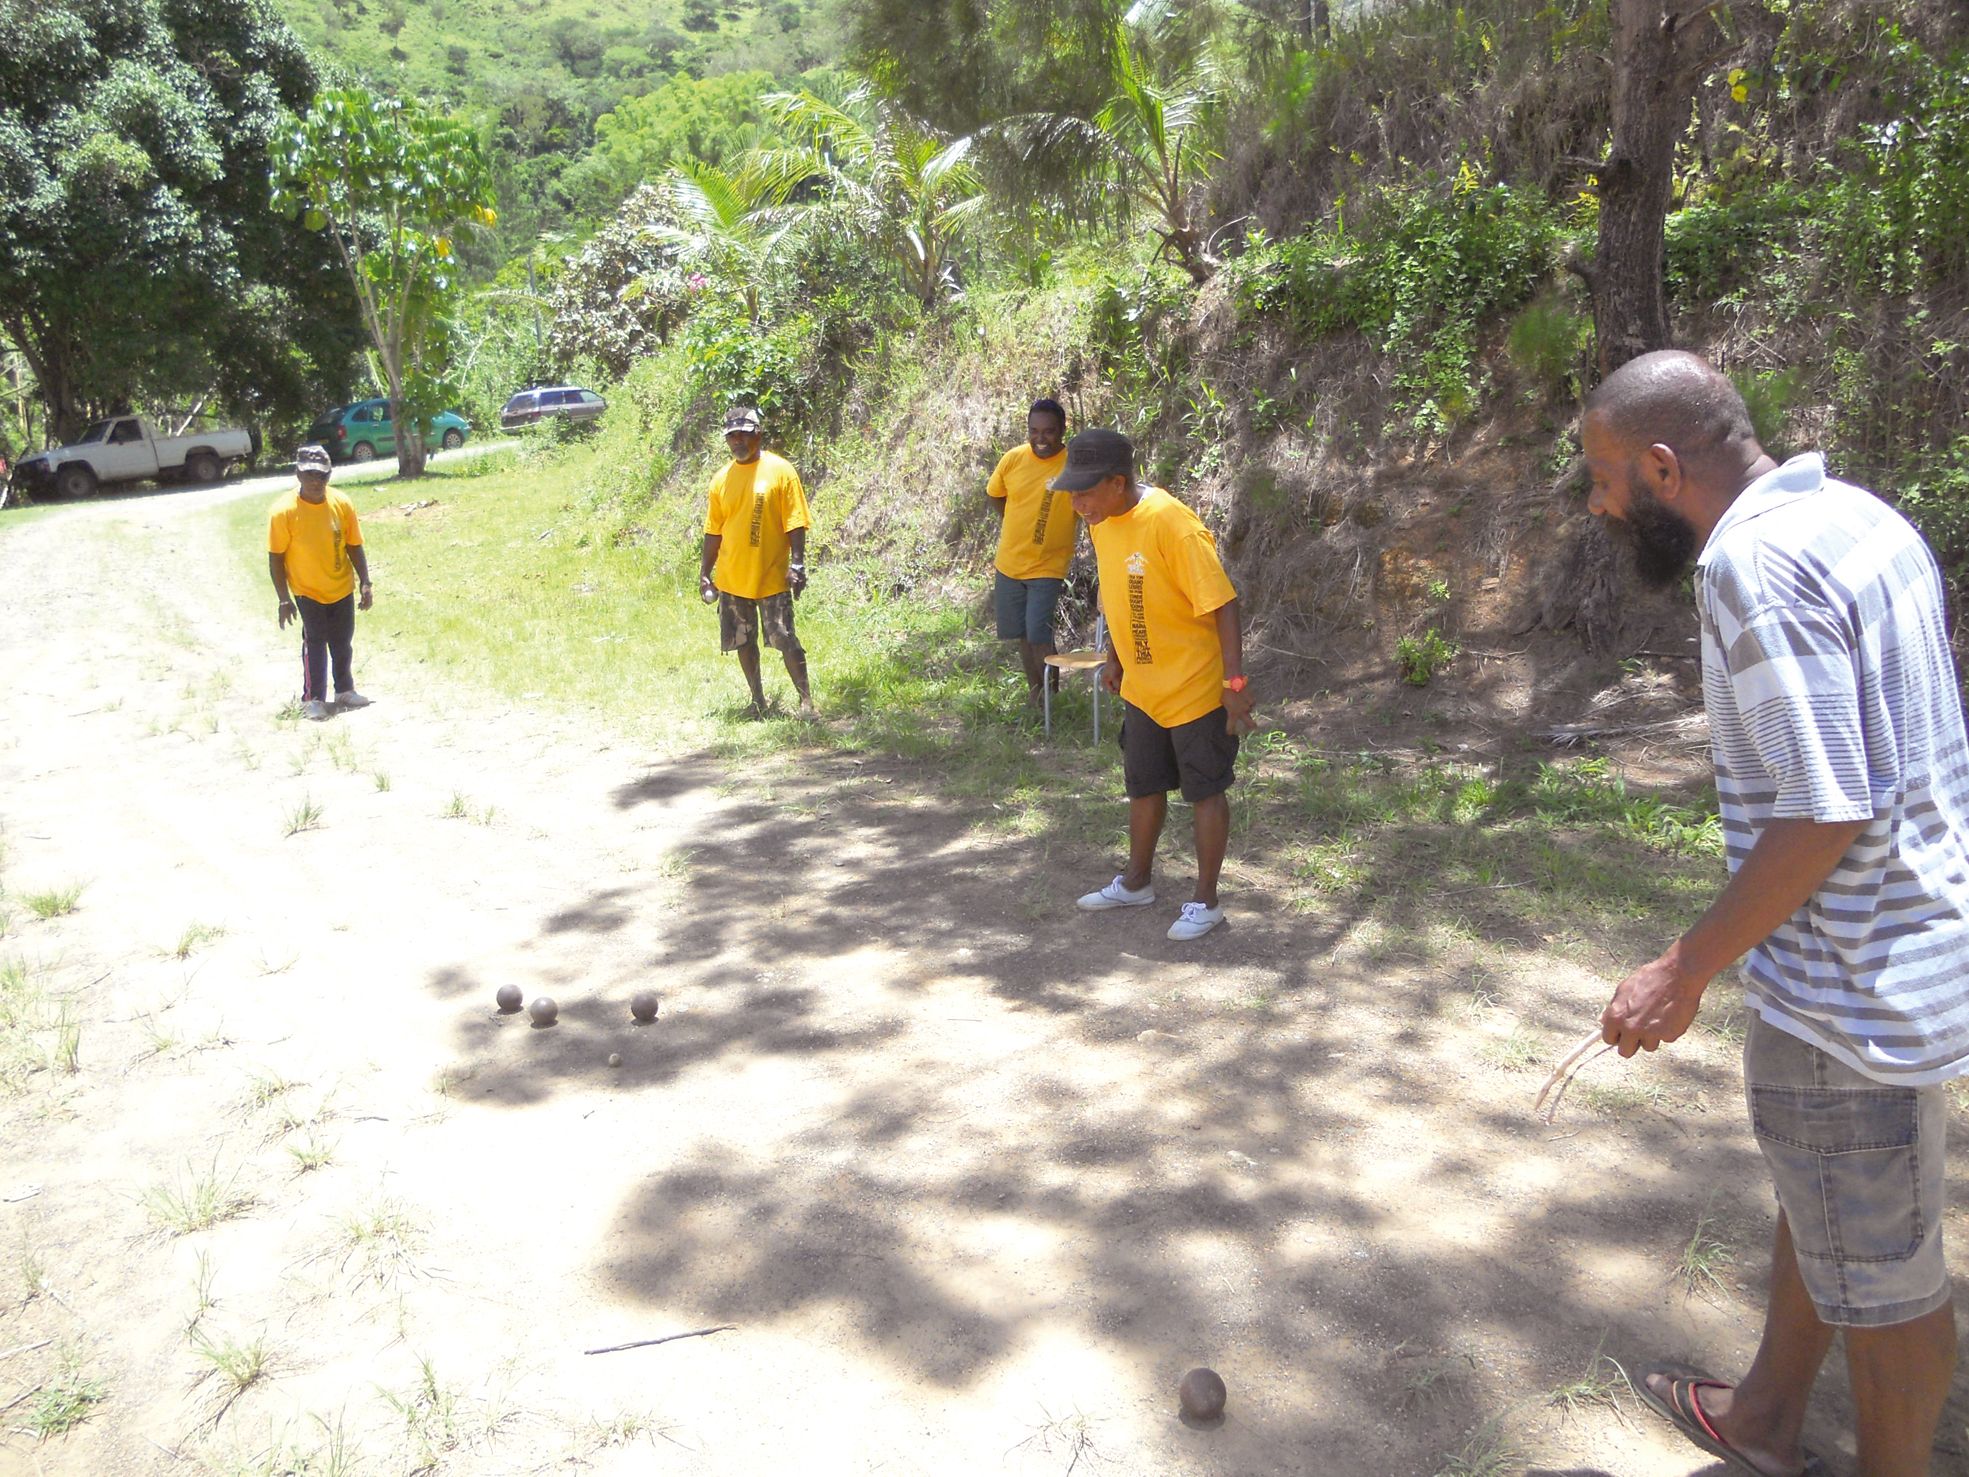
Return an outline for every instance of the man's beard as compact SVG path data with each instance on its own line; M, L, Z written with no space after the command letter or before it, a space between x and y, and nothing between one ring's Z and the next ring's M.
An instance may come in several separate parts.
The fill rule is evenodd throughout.
M1630 477L1628 505L1622 527L1633 556L1635 572L1642 582L1655 590L1672 586L1684 576L1698 554L1698 531L1684 516L1660 503L1640 478Z

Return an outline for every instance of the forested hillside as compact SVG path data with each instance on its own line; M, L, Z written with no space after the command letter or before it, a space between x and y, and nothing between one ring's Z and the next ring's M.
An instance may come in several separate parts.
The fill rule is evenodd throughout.
M172 35L188 76L223 80L265 12L243 0L15 0L1 8L12 186L0 228L13 382L10 445L102 405L222 404L290 443L311 405L399 380L409 400L458 406L482 426L518 384L563 376L604 390L616 405L593 446L544 447L623 527L671 527L651 558L685 564L684 505L713 454L700 429L730 399L759 400L823 498L835 557L872 559L906 587L972 555L971 486L1038 392L1136 435L1157 477L1203 508L1282 624L1454 639L1471 620L1572 631L1604 648L1619 624L1611 562L1578 506L1572 418L1595 377L1649 343L1686 343L1714 354L1745 388L1775 449L1814 445L1912 508L1955 571L1969 558L1969 440L1964 440L1969 135L1962 14L1905 0L1747 1L1681 14L1657 0L1299 5L1282 0L970 0L506 6L447 0L285 5L294 32L249 43L312 68L278 107L361 88L387 169L358 189L278 142L285 206L257 205L266 112L260 91L204 108L239 145L211 180L196 155L173 158L163 105L118 83L119 15ZM322 241L357 247L408 198L424 213L367 272L391 283L414 336L359 368L354 287L316 293L307 343L279 313L237 321L281 376L249 385L157 343L180 338L136 306L187 259L146 249L66 250L105 192L158 209L152 179L173 182L172 222L206 208L336 278ZM456 185L434 192L427 153L442 126ZM95 352L118 312L143 353ZM1401 533L1423 504L1475 523ZM900 498L894 466L907 453L920 487ZM384 139L400 103L415 149Z
M473 115L490 129L508 225L499 233L502 246L525 245L541 231L569 232L611 208L628 192L618 157L628 148L637 164L661 172L677 152L639 136L673 134L713 157L750 119L741 100L757 96L763 79L789 79L840 62L844 40L840 0L650 0L520 0L277 0L276 9L331 72L432 100ZM598 118L651 93L658 99L625 109L613 132L618 144L591 162Z

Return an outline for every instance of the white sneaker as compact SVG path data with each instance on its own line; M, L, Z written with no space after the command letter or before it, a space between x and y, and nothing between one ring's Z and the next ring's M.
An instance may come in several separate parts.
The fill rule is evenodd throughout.
M335 701L336 707L354 709L371 705L371 700L352 689L336 693Z
M1192 901L1184 905L1178 918L1168 930L1167 937L1172 940L1187 941L1201 937L1223 921L1224 915L1221 906L1215 907Z
M1138 907L1153 904L1156 897L1152 885L1134 891L1126 887L1124 877L1118 875L1108 884L1098 891L1081 896L1076 903L1081 910L1099 911L1123 907Z
M314 721L325 721L329 716L328 704L321 700L312 700L303 704L303 716Z

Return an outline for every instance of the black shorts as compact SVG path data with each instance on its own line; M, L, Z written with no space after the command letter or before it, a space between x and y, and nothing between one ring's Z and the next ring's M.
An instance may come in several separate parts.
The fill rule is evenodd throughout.
M1234 782L1234 765L1241 740L1228 731L1228 714L1223 707L1174 728L1162 728L1139 709L1125 702L1119 742L1123 753L1125 790L1129 798L1140 798L1179 789L1185 801L1195 803L1225 792Z

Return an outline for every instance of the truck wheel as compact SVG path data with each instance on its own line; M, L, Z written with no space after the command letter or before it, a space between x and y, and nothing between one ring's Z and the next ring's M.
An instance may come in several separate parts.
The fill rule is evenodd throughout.
M82 463L72 463L62 467L57 474L55 481L56 488L62 497L73 499L85 498L96 490L98 480L90 467Z
M445 430L442 439L442 447L446 450L454 450L464 444L464 434L455 428Z
M191 480L197 483L210 484L219 482L223 474L223 465L213 453L202 450L187 459L186 470Z
M356 463L366 463L374 460L376 455L374 447L369 442L357 442L351 450L351 460Z

